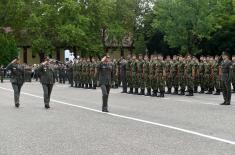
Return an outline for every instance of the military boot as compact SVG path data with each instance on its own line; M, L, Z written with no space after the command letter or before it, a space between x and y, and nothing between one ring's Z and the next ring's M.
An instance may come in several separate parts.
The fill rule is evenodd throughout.
M108 97L109 96L105 95L102 97L103 101L102 108L102 112L109 112L108 109Z
M95 83L93 86L93 89L96 89L97 85Z
M207 93L204 94L213 94L213 89L209 89Z
M178 95L178 88L175 88L173 94L174 95Z
M220 89L217 89L215 93L212 95L220 95Z
M147 92L145 96L151 96L151 89L149 88L147 88Z
M93 88L92 85L93 84L89 84L89 85L88 89L92 89Z
M156 97L162 97L163 99L164 95L164 92L162 91L160 91L160 94Z
M178 95L185 95L185 90L181 90L181 93Z
M195 96L193 94L193 90L189 90L187 95L185 96Z
M134 94L137 95L138 95L138 88L135 88L135 90Z
M138 94L141 95L145 95L145 89L141 89L140 93Z
M87 84L85 84L85 89L88 89L89 87L89 85Z
M168 88L168 91L164 94L171 94L171 88Z
M45 103L45 108L47 109L51 108L50 107L49 103Z
M152 97L157 97L157 90L153 90Z
M127 93L129 94L133 94L133 88L130 88L129 92Z
M198 93L203 94L205 93L204 88L201 88L201 91Z
M198 93L198 87L196 85L194 88L194 93Z

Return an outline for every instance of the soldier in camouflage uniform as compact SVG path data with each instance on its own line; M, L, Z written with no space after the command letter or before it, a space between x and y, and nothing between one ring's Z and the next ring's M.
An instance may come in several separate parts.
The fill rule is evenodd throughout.
M112 83L112 88L118 88L119 84L118 77L118 63L116 59L113 59L112 63L113 71L113 76L114 76L112 80L113 80Z
M171 70L170 72L172 73L170 73L172 77L172 84L174 88L174 93L172 94L177 95L178 95L179 84L178 73L178 56L174 55L173 58L173 62L171 64Z
M138 89L139 87L141 91L140 91L139 95L145 95L145 83L143 79L144 77L143 67L144 63L143 56L142 54L139 54L139 59L137 65L137 71L138 85Z
M120 63L120 77L122 85L123 90L122 93L127 93L127 73L126 69L127 63L126 59L123 57L121 57L120 61L119 65Z
M91 74L91 78L93 85L93 87L91 88L96 89L97 85L97 62L95 58L93 56L92 59L90 70Z
M205 69L205 58L202 56L201 55L199 64L198 69L198 73L197 73L199 77L199 83L201 90L199 93L202 94L205 92L205 85L206 85L204 77Z
M73 72L73 79L74 87L78 88L76 87L78 87L78 78L77 80L78 73L78 69L77 68L78 64L78 60L76 59L74 59L74 62L72 66Z
M81 62L81 88L85 88L86 76L86 58L83 58Z
M198 72L199 68L199 63L198 59L194 56L193 57L193 61L192 59L194 66L194 70L195 76L193 81L194 87L194 93L198 93L199 81L199 76Z
M73 62L70 61L67 65L67 74L69 83L72 88L74 84L73 80L74 82L73 77Z
M128 86L130 89L128 93L129 94L133 94L133 87L132 72L132 67L131 69L132 60L131 55L128 55L127 57L126 72Z
M149 55L145 55L144 57L143 72L143 78L142 80L144 81L145 87L147 90L147 92L145 96L151 96L151 84L150 69L150 62L148 56Z
M137 67L138 62L138 58L137 60L136 55L133 55L132 57L131 70L131 74L132 78L131 76L133 84L133 88L135 88L134 94L137 95L138 93L138 81L139 83L138 79L139 80L137 76L138 70L138 65Z
M194 69L195 65L194 62L192 60L190 55L188 56L187 57L187 63L185 65L185 76L188 89L188 94L185 96L193 96L194 90L194 85L193 81L195 78L195 67Z
M212 68L213 58L212 58L208 56L209 58L206 59L208 60L207 63L205 65L205 74L204 79L206 82L206 87L208 90L206 94L212 94L213 92L214 87L213 82L213 73L214 75Z
M181 56L179 56L178 69L177 68L178 72L178 76L179 84L181 90L179 91L181 91L180 95L185 95L185 88L186 86L184 73L185 69L185 65L184 58Z
M158 89L157 86L157 79L156 70L157 56L153 55L151 56L150 69L150 73L151 87L153 91L152 96L155 97L157 96Z
M233 91L231 92L235 93L235 55L233 55L232 58L232 62L233 70L232 74L233 74L232 78L231 82L232 80Z
M164 97L165 89L165 80L166 76L165 69L165 65L163 60L163 56L159 54L158 57L158 61L156 62L155 69L155 73L156 73L155 75L157 79L157 90L159 89L160 94L156 97Z
M220 70L219 57L217 56L216 55L212 66L213 72L213 77L214 85L216 89L216 92L212 95L220 95L221 89L221 78L219 74L220 74L219 71Z
M165 65L166 79L166 84L167 90L166 94L171 94L172 88L172 84L173 78L171 70L173 70L171 68L172 64L171 57L169 56L167 56L165 61Z

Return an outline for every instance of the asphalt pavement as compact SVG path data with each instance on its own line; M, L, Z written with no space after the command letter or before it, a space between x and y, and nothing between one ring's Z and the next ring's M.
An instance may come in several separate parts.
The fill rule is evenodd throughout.
M9 81L0 84L0 155L235 155L235 95L232 96L232 106L220 106L219 104L223 102L222 96L218 96L202 94L196 94L192 97L168 95L164 98L148 97L133 95L121 94L121 89L111 89L111 93L109 99L109 107L110 113L101 113L101 89L91 90L76 88L72 88L67 85L57 84L53 87L51 106L49 110L44 109L42 87L39 82L25 83L22 89L21 99L20 97L21 105L19 109L14 108L13 91Z

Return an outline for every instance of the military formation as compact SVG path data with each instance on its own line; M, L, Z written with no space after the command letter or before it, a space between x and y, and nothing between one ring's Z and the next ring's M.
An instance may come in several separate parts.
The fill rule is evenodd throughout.
M112 67L112 74L110 87L115 88L122 86L122 93L158 97L164 97L166 94L192 96L195 94L193 93L220 95L226 88L228 93L235 92L235 56L232 56L232 62L229 56L225 54L221 56L200 56L199 58L190 55L184 56L180 55L168 56L164 57L160 54L149 56L140 54L138 55L127 55L127 58L122 57L118 60L114 59L110 59L110 64ZM99 67L102 62L98 58L92 57L76 59L67 63L53 63L54 77L54 82L65 83L68 81L71 87L89 89L95 89L100 85L99 76ZM37 80L41 76L37 68L41 65L37 65L30 68L29 66L24 66L24 81L30 82L33 76ZM225 61L224 56L227 56L227 68L223 66ZM227 73L229 78L225 79L224 77ZM230 105L231 96L230 99L227 99ZM229 86L230 88L226 87L224 81L226 81L226 86ZM231 85L233 86L233 90L231 90ZM1 73L1 78L2 77L2 70ZM223 96L226 97L223 92Z

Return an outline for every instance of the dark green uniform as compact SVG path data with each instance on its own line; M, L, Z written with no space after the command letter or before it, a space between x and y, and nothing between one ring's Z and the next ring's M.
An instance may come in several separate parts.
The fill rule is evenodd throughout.
M143 79L144 78L144 74L143 70L144 60L139 60L137 64L137 71L138 85L138 89L139 87L141 91L140 91L139 95L145 95L145 83Z
M204 92L206 88L204 87L206 87L206 83L204 78L205 68L205 64L202 60L199 64L198 69L199 83L199 84L201 88L200 94L201 92L201 94L204 93Z
M157 79L157 89L159 89L160 93L161 94L157 96L160 97L164 97L165 89L165 68L164 61L158 60L156 63L155 67L156 73L155 75Z
M104 112L108 112L108 99L111 85L112 81L112 75L113 71L112 64L110 63L105 63L101 62L98 66L97 70L98 70L99 77L99 81L102 92L102 100L103 98L102 111Z
M178 76L179 84L181 91L180 95L185 95L186 80L184 75L185 69L185 63L181 61L179 61L178 66Z
M213 70L213 78L212 76L214 83L215 84L213 84L216 89L216 93L213 95L220 95L221 89L221 78L219 74L220 66L218 61L214 61L212 66Z
M154 60L150 62L150 73L151 87L153 91L152 96L157 96L157 83L156 68L155 70L156 64L156 60Z
M53 86L55 82L55 77L54 66L52 64L49 64L45 65L40 65L38 69L38 71L40 74L40 81L42 85L44 94L44 100L45 108L50 108L49 104L52 90Z
M147 92L146 96L151 96L151 85L150 70L150 62L149 61L145 61L143 65L143 79L142 79L144 82L146 90L147 88Z
M174 88L174 93L173 94L177 95L178 93L179 84L178 73L178 61L174 60L171 65L171 72L172 80L172 84Z
M230 60L227 60L223 61L221 65L222 71L222 89L224 101L223 105L230 105L231 99L231 86L232 72L233 68L232 63Z
M166 80L166 86L168 89L167 94L171 94L172 86L173 78L173 74L172 76L173 72L171 71L172 69L172 62L170 61L165 61L165 66Z
M139 60L134 60L133 62L132 60L131 67L131 77L132 75L131 79L132 77L133 86L135 89L135 90L134 94L138 94L138 81L139 83L137 76L138 69L137 62Z
M188 96L193 96L194 89L194 85L193 81L195 77L195 65L193 61L190 61L186 63L185 68L185 75L188 91L187 97Z
M19 101L21 89L23 85L24 81L24 77L25 73L24 74L24 69L23 65L10 63L6 68L6 70L10 70L11 72L11 77L10 81L11 81L14 92L14 96L15 106L18 107L19 107L20 103L19 105L20 101Z
M127 93L132 94L133 92L133 87L132 74L132 70L131 66L132 60L127 60L126 69L127 84L130 89L131 90Z

